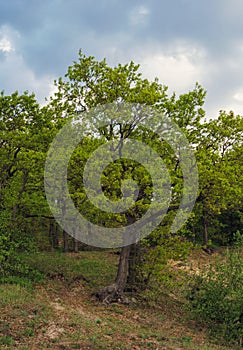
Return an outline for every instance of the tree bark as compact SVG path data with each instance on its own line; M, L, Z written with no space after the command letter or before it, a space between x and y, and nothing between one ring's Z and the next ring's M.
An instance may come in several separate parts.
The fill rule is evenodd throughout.
M55 222L54 223L52 219L50 219L49 230L49 239L51 246L53 249L57 249L59 245L58 238L58 227Z
M204 245L207 245L208 243L208 232L207 223L207 219L205 210L203 210L203 241Z
M58 231L58 226L55 222L54 226L53 237L53 245L54 249L57 249L59 246L58 233L59 229Z
M140 240L139 242L134 244L131 246L131 250L129 258L129 266L127 284L129 285L129 289L135 290L133 289L136 287L137 277L137 266L139 263L141 258L140 255L140 250L141 252L140 245Z
M102 302L106 304L112 303L113 302L120 301L124 303L126 302L126 300L123 296L123 292L125 288L127 280L129 267L129 260L131 249L131 245L129 245L121 248L121 250L118 268L117 275L114 283L110 285L99 291L95 294L98 299Z
M63 249L66 254L69 250L68 245L68 235L65 231L64 229L63 232Z
M73 241L73 249L74 253L78 253L79 249L79 242L74 236Z
M132 246L130 245L128 246L122 247L119 261L118 270L115 282L118 288L118 290L122 292L124 290L127 280L129 265L129 260L131 249Z

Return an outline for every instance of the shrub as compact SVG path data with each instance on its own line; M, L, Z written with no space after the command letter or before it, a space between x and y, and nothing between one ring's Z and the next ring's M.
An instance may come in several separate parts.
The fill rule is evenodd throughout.
M149 302L160 302L160 298L163 302L163 295L173 292L177 293L182 283L183 278L179 272L172 268L171 264L168 264L169 260L176 260L183 264L189 254L192 244L187 240L178 235L171 236L161 235L159 239L156 240L156 244L152 245L150 241L147 247L145 241L140 252L141 259L136 266L136 279L137 286L140 291L142 296Z
M26 235L22 233L20 229L17 230L12 224L10 218L10 214L3 211L0 216L0 282L23 283L27 282L21 279L25 278L35 280L41 278L40 273L30 268L27 264L22 261L20 253L22 250L33 249L33 242L29 239L29 243Z
M238 238L238 242L233 249L227 250L225 254L216 260L216 262L203 270L199 276L194 276L193 283L188 296L190 301L190 308L197 320L207 325L212 336L237 344L242 345L243 335L243 268L242 245L242 237Z

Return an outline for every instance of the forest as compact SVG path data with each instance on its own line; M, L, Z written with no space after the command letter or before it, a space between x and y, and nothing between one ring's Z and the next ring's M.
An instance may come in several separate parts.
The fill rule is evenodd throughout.
M218 116L207 116L203 108L207 96L204 88L196 82L194 89L178 96L157 80L150 81L142 76L138 65L133 62L110 67L105 60L97 61L93 56L87 56L80 50L78 58L68 69L65 76L55 81L55 93L41 106L33 93L13 92L10 96L1 91L0 100L0 280L0 347L4 349L141 349L217 349L242 348L243 342L243 224L242 190L243 186L243 118L232 111L220 110ZM78 234L75 220L70 232L64 224L70 216L65 189L57 198L54 189L57 179L63 179L62 166L72 134L59 145L58 159L47 168L46 161L55 150L54 140L68 123L76 118L86 130L82 139L76 143L69 160L66 177L69 197L88 224ZM155 152L158 159L150 172L141 164L139 156L129 160L127 154L118 158L110 158L110 163L102 168L103 154L97 156L93 170L86 179L96 186L95 172L101 170L101 193L92 188L90 196L96 197L96 202L92 205L83 180L87 162L95 150L110 145L121 155L131 138L150 148L152 162ZM151 206L154 211L149 221L149 225L163 213L161 220L145 235L140 225L129 243L114 244L102 235L109 231L112 235L121 228L134 224L144 216ZM124 179L127 192L134 192L134 181L138 188L136 197L126 211L99 209L100 202L105 198L112 203L122 203ZM174 327L177 331L186 322L185 329L164 336L158 333L163 320L170 319L170 310L179 318ZM167 199L160 200L161 212L153 194L153 186L159 182L158 198L166 188L166 176L160 177L160 158L170 181ZM121 105L126 114L133 114L132 119L106 118L101 126L103 106L112 106L119 115ZM164 127L171 122L179 129L171 135L162 138ZM168 137L177 138L179 131L187 141L186 150ZM85 316L74 308L81 292ZM125 315L138 315L130 329L126 324ZM196 163L186 163L185 170L181 164L191 151ZM155 119L144 119L143 108L146 112L154 110ZM92 241L90 226L105 229L95 233ZM54 312L60 312L59 326L54 325ZM55 196L56 208L49 205L51 194ZM75 328L86 328L86 334L75 333ZM53 298L50 311L45 303L48 298ZM183 223L173 230L173 224L177 219ZM73 303L73 308L67 317L65 309ZM201 262L199 271L190 267ZM110 330L117 321L121 328ZM101 113L89 119L92 111ZM62 324L60 315L70 321ZM53 337L49 331L54 326ZM183 187L187 181L187 193ZM96 129L91 127L98 122ZM75 124L68 124L75 129Z

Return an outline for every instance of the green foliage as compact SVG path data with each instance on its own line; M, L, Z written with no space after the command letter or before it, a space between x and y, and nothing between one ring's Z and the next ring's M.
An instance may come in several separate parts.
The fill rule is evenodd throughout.
M35 251L33 242L25 233L13 226L10 218L10 214L3 211L0 217L0 282L16 283L24 285L29 285L30 281L35 281L41 279L41 275L36 271L30 268L27 264L22 261L20 252L24 250L26 251L30 250Z
M214 263L208 267L204 268L199 276L194 276L193 281L193 285L188 296L190 303L190 308L195 318L199 321L206 324L212 336L221 339L237 344L242 345L243 337L243 268L242 245L242 235L237 233L237 243L235 248L229 250Z
M80 49L78 61L69 67L65 79L60 79L56 82L57 90L48 107L56 121L65 115L67 121L70 117L77 116L82 118L82 125L90 125L90 121L85 120L86 115L80 113L97 106L114 102L127 102L151 106L158 112L150 128L156 130L155 134L146 127L141 127L141 122L144 118L139 107L137 111L137 117L131 125L120 123L114 118L107 120L104 127L100 128L99 132L91 130L89 137L81 143L74 153L70 163L69 172L69 187L71 195L78 209L86 213L86 217L95 223L99 223L105 226L116 227L128 222L134 222L146 212L153 203L151 199L152 185L151 179L145 169L134 162L124 160L113 162L105 170L101 179L103 192L110 200L117 201L121 196L121 179L130 179L135 180L139 188L139 195L133 208L124 214L114 215L96 210L89 202L82 186L82 169L94 146L98 146L98 139L102 143L118 140L118 144L113 147L119 147L119 154L122 154L124 140L134 138L150 146L165 163L171 178L171 186L173 202L170 209L175 213L181 200L183 188L182 172L178 163L178 158L173 152L172 146L163 139L164 126L161 116L162 114L174 120L186 135L191 142L198 143L199 135L197 130L205 113L202 108L206 93L200 85L196 84L193 90L178 97L174 94L169 97L167 93L168 88L160 83L157 79L151 82L143 78L138 66L132 62L123 65L119 64L115 67L109 67L105 59L97 62L94 57L86 57ZM169 219L166 224L170 226L173 220L173 215L168 215ZM164 192L162 181L160 181L161 192ZM156 175L159 171L155 166Z
M233 244L238 247L243 247L243 234L238 230L233 234L234 242Z
M20 244L12 239L12 234L11 229L9 223L9 216L2 212L0 223L0 278L10 277L13 274L21 274L25 272L26 267L22 265L19 257L17 253Z
M231 244L234 240L233 233L241 229L242 223L242 117L221 111L217 119L203 120L205 113L203 109L206 92L198 83L193 90L179 96L175 94L168 96L168 88L157 80L149 81L143 78L138 65L133 62L110 67L106 60L98 61L93 57L85 56L80 49L77 62L69 67L65 78L56 81L57 91L47 106L41 108L35 98L34 94L25 93L21 95L16 92L8 96L1 92L0 99L0 207L2 211L0 218L0 273L2 280L6 278L16 282L32 273L27 264L22 262L19 253L24 250L29 251L34 249L32 237L37 238L44 250L49 244L48 233L54 220L47 204L44 189L44 168L46 153L53 138L61 127L72 117L99 105L122 101L152 106L168 117L174 120L186 135L196 153L200 177L198 199L193 213L187 223L176 237L171 236L169 229L181 200L183 191L183 179L178 160L170 146L150 131L135 125L107 125L94 134L90 133L76 148L70 160L68 172L68 183L70 194L78 210L91 222L108 227L118 227L137 220L145 213L152 202L151 197L153 188L150 176L142 166L135 162L125 159L111 163L104 171L101 180L102 189L108 200L117 201L122 197L122 180L134 180L139 188L139 195L134 206L125 213L111 213L99 210L88 200L82 181L82 172L88 159L95 149L113 139L121 140L135 138L147 144L163 159L171 178L171 201L169 210L161 226L146 242L148 248L139 268L140 272L144 279L165 281L170 272L160 273L167 270L166 264L169 259L181 259L186 256L190 245L185 240L181 240L180 236L194 236L201 239L206 230L209 239L218 244ZM166 235L157 234L161 228L165 228ZM155 123L161 124L160 116ZM7 212L9 218L3 218ZM58 236L55 248L58 247Z
M41 109L36 100L34 95L27 92L21 95L16 92L8 96L2 92L0 95L0 198L0 209L4 212L10 213L12 224L11 239L20 243L21 240L21 247L18 245L17 249L27 249L30 245L30 240L26 239L25 242L27 246L23 247L23 236L24 232L32 233L37 225L40 227L38 220L41 215L50 215L47 203L44 194L44 165L46 152L50 142L54 134L55 129L51 120L51 115L48 114L45 109ZM22 236L20 241L17 236Z
M243 118L231 112L227 113L221 110L219 117L215 119L207 121L198 126L197 134L198 136L198 143L196 149L197 163L200 177L199 186L199 193L196 205L194 211L195 216L194 225L194 232L199 232L202 237L204 235L203 244L209 238L220 244L229 244L232 240L232 228L238 220L238 214L242 207L242 195L243 179L242 175L243 167L242 155L243 139ZM226 222L225 217L230 215L231 219ZM222 239L218 233L223 231ZM227 225L229 226L229 231L227 232ZM238 230L237 226L234 230Z
M151 245L148 241L149 239L143 241L144 248L142 248L143 255L141 260L137 267L137 274L140 286L144 290L143 295L150 302L159 301L161 296L172 291L175 293L179 288L182 282L181 278L177 272L170 266L169 261L174 260L179 261L183 264L189 254L192 244L186 239L178 235L168 236L170 235L161 234L161 229L158 229L156 233L160 234L160 238L156 237L156 244Z

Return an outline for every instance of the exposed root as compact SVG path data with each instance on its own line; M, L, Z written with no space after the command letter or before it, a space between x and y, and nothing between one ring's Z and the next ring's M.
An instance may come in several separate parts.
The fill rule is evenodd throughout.
M125 304L129 304L129 302L128 298L125 297L122 290L121 291L117 284L114 283L106 287L95 293L95 295L103 304L107 305L117 302Z

